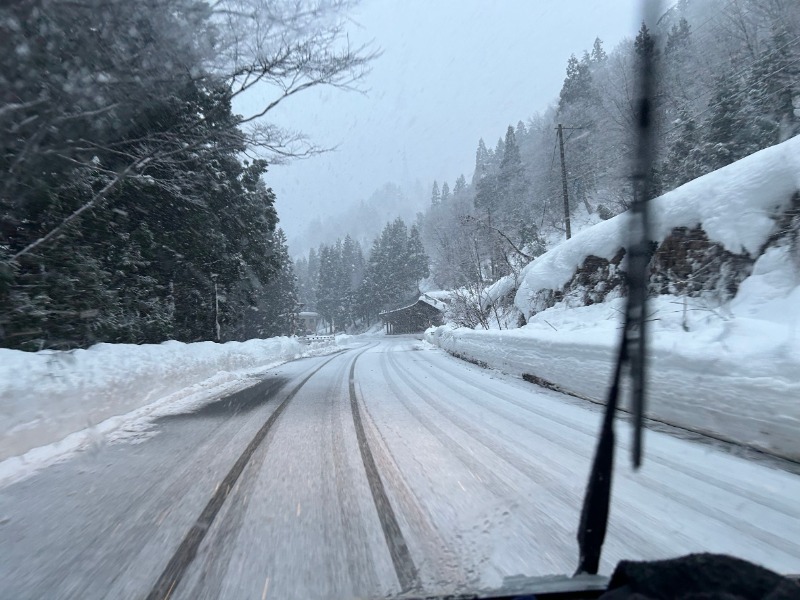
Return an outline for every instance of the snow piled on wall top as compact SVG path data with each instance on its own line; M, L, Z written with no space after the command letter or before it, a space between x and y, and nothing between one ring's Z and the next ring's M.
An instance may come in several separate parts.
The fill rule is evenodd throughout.
M736 162L692 181L653 200L651 206L651 233L655 241L661 241L676 227L694 228L700 224L710 240L720 243L728 251L739 254L746 252L753 256L758 253L775 226L774 216L787 209L794 193L800 190L800 135L778 145L762 150ZM527 307L536 292L546 289L558 289L568 282L587 256L594 255L610 260L624 243L629 217L626 212L613 218L583 230L570 239L537 258L523 269L515 303L520 308Z

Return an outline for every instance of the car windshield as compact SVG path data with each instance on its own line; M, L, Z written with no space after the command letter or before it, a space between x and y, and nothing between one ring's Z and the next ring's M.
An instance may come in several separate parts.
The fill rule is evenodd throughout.
M781 574L800 573L800 37L800 3L784 0L581 1L529 0L17 0L0 5L0 576L3 598L368 598L512 594L563 585L597 598L620 560L658 560L698 553L731 554Z

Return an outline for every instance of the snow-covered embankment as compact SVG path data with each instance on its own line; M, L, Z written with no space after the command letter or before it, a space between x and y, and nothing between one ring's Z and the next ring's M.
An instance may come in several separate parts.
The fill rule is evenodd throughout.
M220 344L211 342L183 343L173 341L151 345L99 344L85 350L26 352L0 348L0 460L22 454L34 448L59 441L72 434L152 403L174 402L198 395L208 398L235 390L255 382L253 373L305 355L336 350L334 341L304 345L294 338L281 337Z
M653 236L659 244L651 286L659 294L650 304L651 327L649 411L650 417L800 461L800 251L798 247L798 203L800 187L800 136L688 183L653 201ZM620 251L627 225L626 213L585 230L535 260L523 270L513 303L529 323L520 329L479 331L449 326L428 330L425 339L454 354L516 375L530 374L597 401L604 401L620 332L624 299L620 297ZM494 287L501 294L515 293L504 281ZM698 291L698 280L718 286Z

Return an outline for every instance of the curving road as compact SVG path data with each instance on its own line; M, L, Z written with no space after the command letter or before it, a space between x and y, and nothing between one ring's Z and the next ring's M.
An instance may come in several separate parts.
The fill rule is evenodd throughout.
M601 415L593 405L461 362L410 337L378 338L340 354L295 361L275 369L253 387L190 412L152 421L146 434L99 445L0 491L0 598L256 598L345 598L460 591L499 586L507 576L571 573L576 564L575 528ZM608 574L620 558L661 558L698 550L731 553L783 572L800 572L800 476L724 453L714 447L651 431L647 434L645 468L633 475L626 452L619 452L611 523L601 570ZM627 447L626 424L617 425L622 447Z

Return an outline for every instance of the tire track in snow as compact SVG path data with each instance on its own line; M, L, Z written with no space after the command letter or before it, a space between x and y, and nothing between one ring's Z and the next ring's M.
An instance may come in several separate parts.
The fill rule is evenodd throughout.
M414 381L412 374L399 364L392 354L388 353L390 363L404 382L421 400L479 444L540 488L537 494L543 505L567 505L574 502L576 510L576 520L580 509L583 486L577 496L571 497L565 488L563 480L559 478L544 464L545 470L541 470L529 461L510 451L501 441L503 437L500 431L484 422L479 428L440 401L434 399L430 393L426 394ZM638 547L647 547L654 544L669 542L669 536L652 532L646 537L637 530L624 524L616 524L617 528L624 533L626 539ZM570 445L566 442L557 447L566 448ZM572 544L572 532L567 536ZM472 402L468 397L463 397Z
M449 420L423 397L419 389L410 385L407 379L395 364L391 364L395 372L394 377L389 372L386 357L392 354L387 352L382 355L381 366L382 372L389 388L410 415L453 455L458 462L479 482L496 501L507 503L504 516L510 515L514 508L524 503L525 498L518 490L477 458L474 453L467 450L451 435L427 418L399 388L393 378L401 380L426 404L437 413ZM527 512L515 515L533 531L536 525L540 528L547 526L549 539L572 539L573 531L557 521L540 522L534 523ZM535 536L530 543L543 555L548 549ZM473 437L473 443L483 446L488 452L495 454L492 449ZM517 470L513 465L509 465L522 476L526 476ZM466 431L454 424L465 433ZM543 492L549 491L545 487Z
M350 404L356 431L359 448L369 484L384 535L397 576L403 592L421 588L421 583L417 569L401 531L395 514L389 500L367 440L355 390L355 368L357 360L366 350L364 350L355 357L351 365L349 376L349 386Z
M765 494L759 494L751 489L746 489L716 477L711 474L694 469L685 462L677 461L660 455L648 454L647 460L680 472L701 482L712 485L731 493L738 495L747 494L748 499L792 518L796 516L794 505ZM542 411L527 403L522 402L486 387L485 392L502 401L513 405L529 413L580 432L594 439L598 432L573 422L559 417L549 412ZM463 379L449 369L439 366L434 370L438 374L444 374L459 383L464 383ZM617 448L622 452L629 452L629 444L623 439L617 440ZM687 431L696 435L716 440L713 436L709 436L676 426L664 423L669 427L683 431ZM416 363L429 370L435 369L432 365L418 359ZM783 459L774 459L781 462L783 466L777 467L782 470L793 472L785 467L786 463L795 464ZM669 432L661 431L658 432L685 441L695 442L695 440L687 440ZM589 400L584 400L604 411L604 404ZM548 389L546 393L558 394L562 393ZM576 395L568 394L573 398L579 399ZM726 445L731 442L723 441ZM712 444L711 448L718 448Z
M374 402L368 402L366 398L372 399L372 395L365 395L357 381L358 394L362 401L360 407L365 433L383 481L392 501L412 553L415 557L419 575L426 593L435 590L443 595L456 593L462 588L467 592L478 588L480 583L476 577L476 571L465 565L463 558L453 550L445 532L438 528L429 510L419 487L412 487L406 473L400 466L397 455L386 436L385 428L394 429L384 415L378 418L372 413L385 402L382 396L376 398ZM378 353L379 361L385 360L385 351Z
M345 548L348 558L347 567L351 582L355 585L361 581L362 589L377 590L381 589L381 581L371 557L371 550L368 540L367 526L368 520L359 503L353 501L347 496L359 487L354 479L358 474L356 470L349 467L351 460L355 462L357 458L350 458L346 440L350 438L346 433L353 418L349 415L349 403L343 403L341 392L345 378L348 374L348 367L344 366L329 387L327 394L332 417L331 444L331 453L333 472L332 477L336 485L336 493L339 505L339 516L346 539ZM364 510L369 510L369 504L365 502ZM361 570L356 569L361 565Z
M252 456L264 440L275 423L299 391L313 376L334 359L339 357L338 353L314 370L293 388L258 431L224 478L194 524L190 529L147 596L145 600L168 600L195 558L200 545Z
M629 482L645 492L657 494L662 498L668 498L697 514L731 528L775 550L780 551L796 560L800 554L800 545L703 503L675 488L646 473L640 473ZM517 424L513 415L507 413L502 407L485 400L474 398L474 390L467 390L462 387L463 381L451 373L445 373L459 383L447 384L450 388L461 393L466 400L512 423ZM590 432L579 425L537 410L505 396L488 388L480 388L486 393L505 402L534 414L566 428L591 436ZM556 433L546 432L540 429L536 434L589 462L591 453L579 450L564 437ZM653 457L653 462L659 462L679 473L690 476L680 465L666 459L657 460ZM420 360L414 360L415 364L422 366L438 376L439 372L435 367ZM457 415L448 409L444 409L452 420L457 423L462 420ZM617 504L625 504L624 499L617 496L613 501ZM742 498L764 505L766 504L748 496ZM518 467L525 471L525 466L520 462ZM769 507L785 515L779 508ZM735 495L742 497L740 492ZM509 457L511 464L513 459Z

